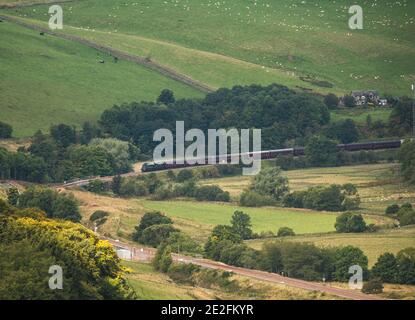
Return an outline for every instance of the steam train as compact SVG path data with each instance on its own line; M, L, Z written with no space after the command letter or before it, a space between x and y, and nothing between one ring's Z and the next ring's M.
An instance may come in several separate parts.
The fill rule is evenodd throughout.
M213 162L217 164L231 163L231 158L235 155L229 155L212 157L206 157L204 163L206 164L194 163L177 163L173 162L159 163L144 163L142 166L142 172L148 172L165 170L189 167L203 166ZM387 141L369 142L346 144L340 144L336 146L339 151L346 151L351 152L367 150L376 150L400 148L404 140L394 140L392 141ZM293 148L279 149L246 153L251 157L255 154L260 154L261 159L265 160L277 158L279 156L301 156L305 155L305 147L295 147ZM203 162L194 158L193 162ZM237 156L243 155L241 154Z

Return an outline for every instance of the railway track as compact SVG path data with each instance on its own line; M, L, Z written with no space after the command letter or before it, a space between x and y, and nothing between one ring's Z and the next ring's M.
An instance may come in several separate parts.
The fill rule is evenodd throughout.
M364 294L359 291L334 287L327 284L306 281L293 278L287 277L274 273L231 266L220 262L178 254L172 254L172 259L177 263L193 264L205 268L213 269L231 272L245 277L268 282L305 290L322 292L346 299L357 300L386 300L381 297L373 295ZM115 248L127 250L131 253L129 260L137 261L145 263L150 263L156 253L156 249L152 248L139 247L131 245L112 239L104 237L100 237L112 244Z

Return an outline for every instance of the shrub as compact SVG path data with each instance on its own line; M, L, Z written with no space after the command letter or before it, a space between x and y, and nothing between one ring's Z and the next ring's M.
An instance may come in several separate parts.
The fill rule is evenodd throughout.
M175 192L173 190L171 185L163 185L158 188L157 188L152 197L155 200L161 201L170 199L174 197L175 196Z
M228 192L224 192L221 188L215 185L211 185L213 186L203 186L196 189L195 194L196 199L200 201L216 201L229 202L230 200L230 196Z
M100 220L110 215L109 214L109 213L105 211L101 210L98 210L93 213L92 214L89 219L90 221L94 222L98 220Z
M173 251L177 251L179 253L202 253L202 248L192 239L186 234L185 234L181 232L174 232L169 235L169 236L166 241L166 243L170 245Z
M102 181L97 179L89 182L89 184L85 186L85 189L91 192L96 193L102 193L106 191L107 191L107 189L106 184Z
M176 177L176 181L178 182L182 182L193 179L194 177L194 175L193 170L189 169L184 169L180 171L179 172Z
M11 138L13 130L12 126L6 123L0 121L0 138Z
M341 232L348 233L357 232L355 233L364 232L366 229L366 224L361 214L358 214L349 212L345 212L338 216L336 219L335 227L337 232Z
M13 206L17 206L20 194L18 189L14 187L12 187L7 190L7 200L9 204Z
M200 170L200 174L203 179L207 179L216 178L220 177L220 173L218 167L214 166L210 166L210 167L203 168Z
M200 271L200 267L193 264L172 264L169 268L167 273L170 278L177 283L182 284L194 285L193 274L199 271Z
M276 202L272 197L264 195L262 195L258 193L253 191L246 190L241 194L239 202L241 206L250 207L272 206L276 204Z
M168 271L171 266L173 262L171 255L171 249L168 245L164 244L163 244L158 247L155 256L152 262L155 269L158 271L165 273Z
M402 205L398 212L397 211L397 216L399 220L401 226L403 226L415 224L415 210L413 210L411 205L409 203L409 207L408 205Z
M343 102L346 107L354 107L356 106L355 99L350 95L345 95L343 99Z
M195 195L197 187L195 181L192 180L182 183L175 186L174 191L175 196L180 197L195 197Z
M277 233L277 237L294 236L295 236L295 232L291 228L287 227L283 227L279 228L279 229Z
M238 165L227 164L224 164L216 166L221 177L222 176L227 176L240 175L242 172L242 170L240 166Z
M304 208L304 200L307 194L307 191L295 191L291 193L286 195L283 199L283 205L287 207L302 208Z
M153 247L157 247L158 246L169 238L171 234L175 232L180 232L170 224L157 224L159 225L154 225L147 228L142 232L140 237L138 238L138 242L143 243L141 244L149 245Z
M337 107L339 103L339 99L335 94L331 93L330 93L324 97L324 103L329 109L333 109L337 108Z
M123 179L120 186L119 190L119 194L122 196L144 196L148 195L149 192L146 185L144 181L128 178L130 179Z
M393 215L398 213L396 212L398 212L400 208L399 205L395 204L391 204L393 205L388 206L385 211L386 214L389 215Z
M176 175L174 171L172 170L168 170L167 173L167 178L172 181L175 181L176 179Z
M379 294L383 292L383 285L381 281L382 280L375 278L377 279L372 279L367 282L364 283L362 288L362 292L368 294Z

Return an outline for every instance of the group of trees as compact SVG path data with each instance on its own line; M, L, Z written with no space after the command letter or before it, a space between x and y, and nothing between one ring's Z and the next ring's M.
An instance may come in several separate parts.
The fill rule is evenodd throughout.
M336 219L335 228L337 232L346 233L358 233L367 231L369 228L366 224L362 215L357 213L346 212L339 215ZM371 225L370 230L372 231L374 227L374 226Z
M233 265L243 267L279 273L292 277L308 280L322 281L322 279L338 281L347 281L350 277L348 271L350 266L356 264L360 265L367 274L367 258L360 249L353 247L322 249L311 244L301 243L295 243L279 241L265 243L262 250L254 250L242 242L242 237L230 226L216 226L213 230L205 246L205 253L209 258Z
M235 212L230 226L224 225L219 225L214 228L205 246L205 253L207 257L232 265L278 273L292 277L313 281L319 281L323 280L345 282L349 280L351 275L349 271L350 266L357 265L363 269L364 280L380 278L383 282L415 284L415 248L408 248L399 252L396 257L389 253L380 256L377 262L370 272L368 268L368 259L361 249L352 246L320 248L310 243L298 243L283 241L265 242L261 250L255 250L247 246L243 241L251 236L249 216L239 212ZM360 215L345 214L336 224L346 226L348 232L359 232L365 230L366 225ZM281 228L278 233L281 237L294 234L290 228Z
M396 256L393 254L388 252L381 255L373 267L371 271L373 277L378 278L383 282L388 283L415 284L415 248L407 248L398 252Z
M353 210L358 208L360 204L360 198L356 187L352 184L346 184L344 185L339 185L321 186L311 187L307 190L303 191L295 191L286 195L283 199L283 204L288 207L305 208L317 210L334 211L340 211Z
M411 225L415 224L415 211L411 204L410 203L406 203L401 206L394 204L387 207L385 211L386 214L389 215L393 216L398 219L401 226Z
M154 247L167 246L181 252L196 253L201 253L201 248L191 238L173 226L173 221L168 217L158 212L148 212L144 214L132 235L132 239L137 242Z
M15 153L0 149L0 178L8 178L42 183L52 181L61 182L75 178L112 175L132 171L132 162L139 156L139 149L130 143L111 138L97 138L101 131L89 123L85 123L81 132L77 132L73 127L63 124L56 125L51 127L49 134L43 134L40 130L33 136L31 144L27 149L21 148Z
M124 277L124 270L113 248L109 243L100 240L90 231L81 225L66 221L59 221L47 219L45 213L36 209L19 209L0 201L0 255L8 259L0 259L1 280L0 285L0 300L15 299L20 300L49 299L132 299L136 296L134 291L128 285ZM58 290L51 290L48 283L51 276L49 268L56 265L61 267L63 276L62 289Z
M54 190L38 187L30 187L20 194L16 188L10 188L7 193L8 195L8 203L19 208L37 208L45 212L48 218L68 220L75 222L78 222L82 219L79 211L79 206L77 201L71 193L60 193Z

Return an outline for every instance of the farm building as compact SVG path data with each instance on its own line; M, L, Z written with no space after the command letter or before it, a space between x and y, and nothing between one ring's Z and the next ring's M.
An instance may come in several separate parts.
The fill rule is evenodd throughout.
M352 91L350 94L351 97L353 97L356 106L363 106L368 104L372 104L378 106L387 106L388 103L386 99L380 97L377 91L373 90L368 90L364 91ZM341 104L345 104L344 103L342 98Z

